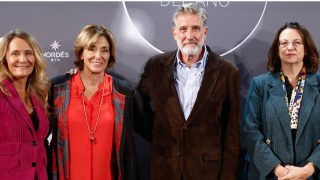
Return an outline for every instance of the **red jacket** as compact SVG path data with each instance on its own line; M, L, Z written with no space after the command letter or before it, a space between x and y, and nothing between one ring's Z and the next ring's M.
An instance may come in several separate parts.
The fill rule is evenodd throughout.
M6 95L0 91L0 180L34 180L36 175L38 180L47 180L46 166L47 164L46 152L44 144L44 140L48 132L48 119L42 104L36 100L34 96L30 97L39 120L39 129L35 131L30 117L14 86L9 80L5 80L3 84L11 94L11 96Z
M133 121L135 117L133 102L136 94L135 91L127 81L119 79L113 76L113 99L112 99L115 110L115 120L114 141L115 147L113 167L115 179L120 180L134 180L138 179L137 168L135 153L133 125ZM66 180L70 179L69 150L68 124L66 116L70 100L70 80L71 76L68 74L59 76L52 79L51 84L51 91L49 99L50 109L52 112L51 120L52 124L52 140L50 145L51 157L49 157L49 179L58 180ZM135 99L136 102L139 99Z

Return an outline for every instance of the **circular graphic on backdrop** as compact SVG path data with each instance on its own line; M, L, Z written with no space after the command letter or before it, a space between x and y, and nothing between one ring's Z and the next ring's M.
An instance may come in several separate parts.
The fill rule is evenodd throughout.
M207 1L196 1L198 6L207 10L208 14L208 20L207 24L209 31L206 41L206 43L222 56L230 53L238 48L250 38L258 28L260 24L267 6L267 2L251 2ZM133 25L133 29L143 42L159 53L176 49L176 44L172 36L172 15L177 7L188 2L180 1L161 1L159 2L123 2L123 6L126 16Z

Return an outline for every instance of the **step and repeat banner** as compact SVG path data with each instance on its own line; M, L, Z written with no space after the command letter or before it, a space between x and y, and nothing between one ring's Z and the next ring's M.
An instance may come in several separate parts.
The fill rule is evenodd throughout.
M73 67L74 53L73 42L83 26L90 24L101 24L112 30L117 40L117 63L113 70L122 75L134 84L139 81L139 77L148 58L156 54L176 49L176 43L172 36L172 15L177 6L189 2L185 1L129 2L117 2L0 2L0 37L5 33L13 29L20 28L32 34L40 42L48 61L48 73L51 77L64 73ZM240 68L243 95L246 95L246 90L252 77L265 72L265 67L268 50L278 28L288 21L297 21L306 27L311 33L318 46L320 46L320 25L319 21L320 13L320 2L266 2L262 1L254 2L210 1L197 1L197 5L208 10L208 24L209 32L205 43L218 53L236 64Z
M0 36L13 29L20 28L32 34L39 41L48 60L48 76L53 77L66 72L73 67L74 53L73 42L83 26L90 24L101 24L112 30L117 40L116 65L112 70L120 74L134 85L138 82L144 66L150 56L176 49L176 43L172 36L172 15L176 7L188 1L126 2L100 2L0 2ZM240 93L243 104L252 77L262 73L266 72L267 53L277 30L287 21L297 21L306 27L313 37L318 47L320 47L320 2L266 2L262 1L252 2L216 1L197 1L197 5L208 10L208 24L209 31L205 43L220 55L225 57L239 67L241 76ZM148 144L137 136L138 150L140 162L140 166L147 168L147 158ZM142 179L146 178L148 174L143 174Z

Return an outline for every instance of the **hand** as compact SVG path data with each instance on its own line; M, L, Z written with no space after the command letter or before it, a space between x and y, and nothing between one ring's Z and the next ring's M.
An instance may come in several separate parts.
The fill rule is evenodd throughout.
M286 168L279 164L279 166L278 164L274 170L274 174L279 178L284 176L288 174L289 173L289 169Z
M75 69L71 69L66 73L72 75L73 75L77 73L78 69L79 68L73 68Z
M284 176L278 178L278 180L305 180L309 178L313 174L315 170L312 162L310 162L303 167L290 166L290 164L284 167L290 171Z

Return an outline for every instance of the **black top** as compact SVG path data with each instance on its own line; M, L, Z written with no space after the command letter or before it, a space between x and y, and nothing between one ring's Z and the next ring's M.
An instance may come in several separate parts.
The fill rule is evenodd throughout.
M289 103L290 102L293 88L289 81L287 77L285 75L285 84L287 93L287 97ZM292 137L293 146L294 154L296 154L295 148L295 144L297 129L291 129ZM295 161L295 157L294 159L294 163L296 163Z
M285 75L285 85L287 93L288 102L290 102L293 88L289 81L287 77Z
M29 114L32 120L33 126L36 132L38 130L39 126L39 120L35 111L34 109L31 113L32 114Z

